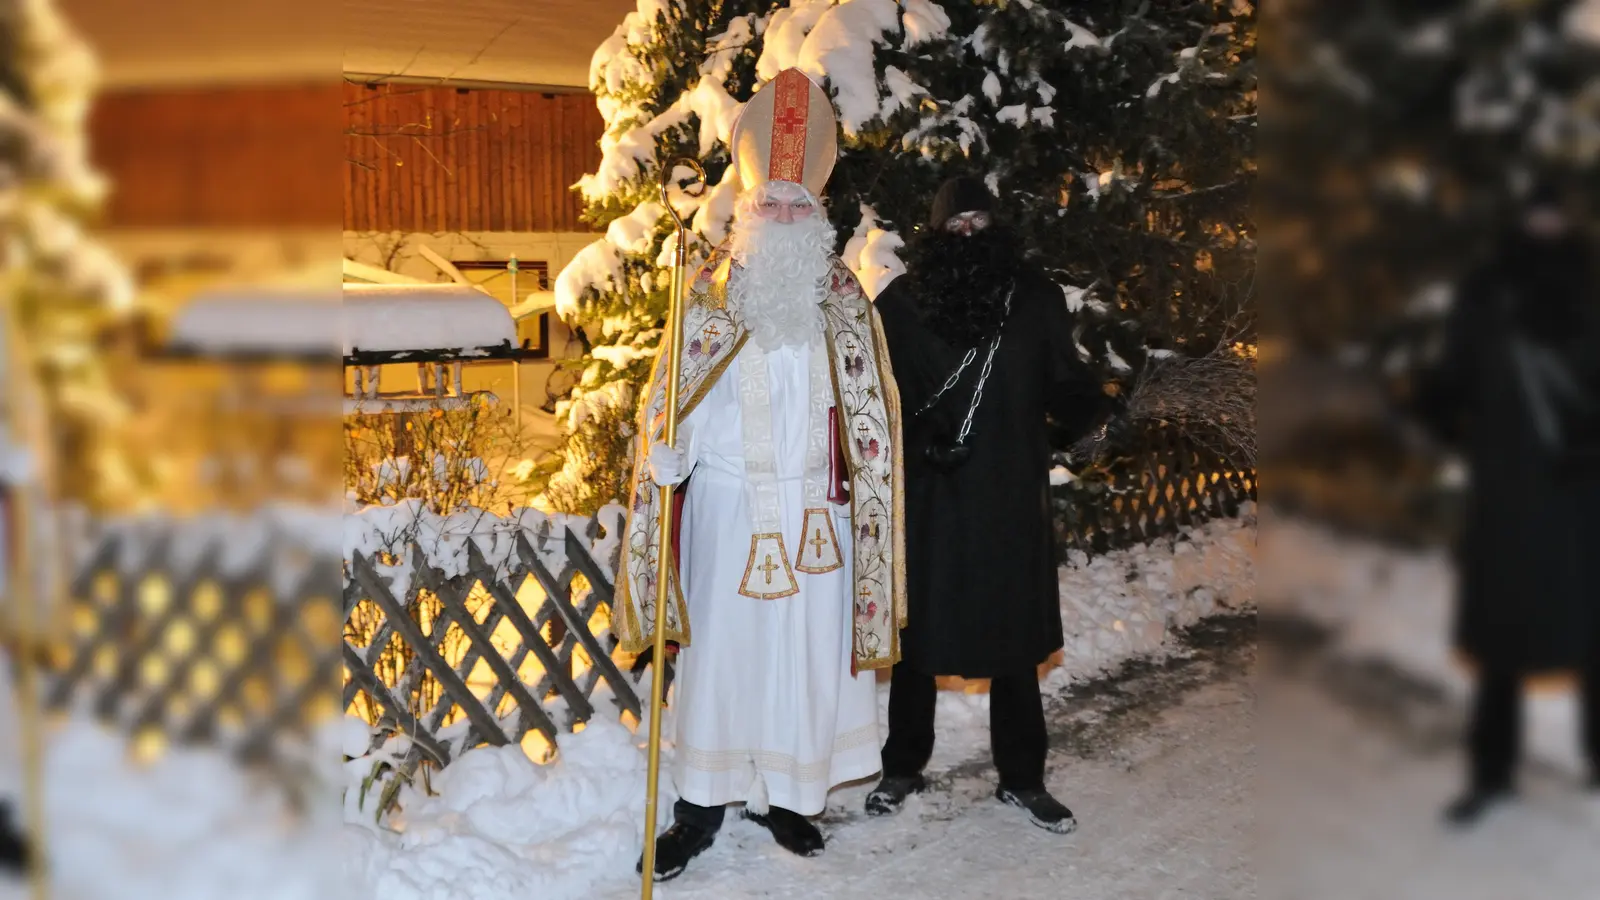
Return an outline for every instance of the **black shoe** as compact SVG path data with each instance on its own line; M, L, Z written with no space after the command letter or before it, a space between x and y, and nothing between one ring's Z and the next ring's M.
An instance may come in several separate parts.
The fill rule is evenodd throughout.
M1491 808L1507 800L1513 795L1508 788L1485 789L1475 787L1447 806L1444 812L1444 817L1447 824L1456 827L1469 827L1479 822Z
M794 812L778 807L771 807L765 816L745 811L745 817L769 830L781 847L801 857L815 857L823 851L825 844L821 831L806 818Z
M898 813L909 795L925 791L928 786L924 777L920 774L908 776L884 776L880 782L868 795L865 802L865 810L868 816L886 816Z
M690 860L702 853L714 844L715 832L680 822L675 822L657 838L654 863L656 882L666 881L676 877L683 872ZM642 854L636 866L636 872L643 873L643 859Z
M996 790L996 798L1005 804L1026 810L1034 825L1057 834L1071 834L1078 825L1071 810L1059 802L1044 789L1016 790L1001 787Z
M31 856L27 841L21 831L19 824L14 821L9 802L0 801L0 874L20 875L28 869Z

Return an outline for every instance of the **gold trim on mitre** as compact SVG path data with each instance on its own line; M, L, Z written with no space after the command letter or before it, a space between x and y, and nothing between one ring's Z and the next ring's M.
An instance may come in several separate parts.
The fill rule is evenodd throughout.
M798 68L786 69L755 93L745 106L732 132L731 144L743 190L750 190L769 181L786 181L803 185L815 197L821 197L838 157L837 119L826 91Z

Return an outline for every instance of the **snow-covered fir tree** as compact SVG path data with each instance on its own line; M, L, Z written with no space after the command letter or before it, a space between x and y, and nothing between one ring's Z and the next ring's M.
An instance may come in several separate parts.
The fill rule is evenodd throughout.
M580 183L591 221L607 230L557 277L558 313L583 331L591 347L580 384L563 406L569 437L546 497L559 507L581 512L622 495L636 394L661 338L675 233L656 186L665 161L688 156L705 166L709 187L702 195L674 194L674 207L691 217L693 263L725 238L738 186L726 144L744 101L786 67L798 67L826 86L842 124L841 156L826 193L830 216L840 230L842 255L872 295L905 270L897 254L924 220L937 185L954 174L980 175L1000 197L1001 214L1020 231L1080 318L1080 353L1112 380L1132 375L1148 350L1207 352L1240 328L1253 253L1246 203L1254 176L1254 7L1246 0L791 0L643 0L594 56L590 82L606 123L601 166Z
M1512 3L1361 4L1358 8L1293 0L1284 4L1269 58L1277 91L1269 148L1275 165L1263 183L1262 214L1273 222L1271 252L1262 256L1279 301L1270 305L1271 331L1309 351L1377 365L1400 385L1425 361L1458 285L1494 246L1529 186L1542 179L1556 185L1592 218L1600 201L1600 3L1554 0Z
M17 331L6 351L7 377L38 388L39 411L48 420L48 459L34 458L32 465L53 464L55 486L65 498L105 504L123 501L135 489L128 460L109 435L125 412L98 347L102 337L131 307L134 292L126 272L105 246L85 231L105 195L106 185L89 163L86 122L97 77L93 55L49 0L0 0L0 228L7 237L0 252L3 303ZM20 368L13 351L25 348L30 355Z

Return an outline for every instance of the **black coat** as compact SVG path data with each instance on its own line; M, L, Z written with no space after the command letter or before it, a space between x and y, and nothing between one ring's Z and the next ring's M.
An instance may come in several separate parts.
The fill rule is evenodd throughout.
M1600 597L1590 571L1600 538L1600 466L1593 449L1600 416L1569 411L1563 417L1566 440L1554 446L1542 440L1514 355L1513 338L1564 360L1577 380L1600 397L1600 353L1596 353L1595 303L1586 247L1574 242L1559 246L1513 240L1496 262L1465 283L1449 318L1441 362L1419 385L1418 401L1426 419L1464 454L1472 473L1472 485L1457 549L1458 602L1454 636L1458 647L1485 668L1527 674L1572 668L1600 648Z
M1072 333L1074 322L1060 289L1033 266L996 274L996 280L1017 278L1011 313L968 441L972 456L954 471L942 471L923 458L929 442L953 439L968 408L987 344L961 379L925 417L917 414L960 363L966 348L949 346L924 325L912 276L899 277L876 299L903 408L907 529L908 627L901 633L904 663L918 671L978 678L1031 669L1063 646L1049 488L1050 453L1047 415L1072 436L1084 435L1110 409L1099 380L1077 357Z

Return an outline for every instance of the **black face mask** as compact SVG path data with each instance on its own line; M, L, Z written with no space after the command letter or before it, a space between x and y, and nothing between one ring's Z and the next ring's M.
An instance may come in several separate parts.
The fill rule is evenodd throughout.
M939 230L926 232L914 241L908 259L908 273L913 278L924 323L945 342L956 348L975 347L991 338L1004 318L1004 300L1023 258L1016 235L1002 226L995 224L966 236Z

